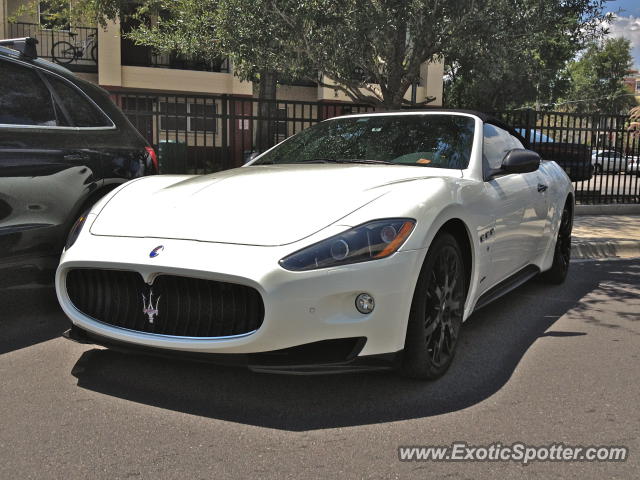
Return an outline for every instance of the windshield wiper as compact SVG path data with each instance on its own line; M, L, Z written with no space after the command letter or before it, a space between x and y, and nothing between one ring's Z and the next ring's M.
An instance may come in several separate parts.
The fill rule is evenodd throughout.
M328 163L347 164L351 163L360 164L376 164L393 165L397 165L392 162L381 160L359 159L345 159L323 158L315 158L317 159L305 160L296 163Z

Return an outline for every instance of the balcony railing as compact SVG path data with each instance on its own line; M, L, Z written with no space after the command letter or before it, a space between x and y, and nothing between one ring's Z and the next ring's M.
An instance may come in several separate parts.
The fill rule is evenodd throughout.
M47 29L38 24L19 22L11 22L9 26L10 38L33 37L39 41L37 48L39 57L55 62L75 71L97 72L98 51L97 36L97 28L87 27L71 27L67 29Z
M176 54L162 54L158 53L148 46L136 45L129 39L123 38L121 44L121 51L122 65L187 70L214 72L229 73L229 62L227 58L221 58L210 61L196 58L189 58Z

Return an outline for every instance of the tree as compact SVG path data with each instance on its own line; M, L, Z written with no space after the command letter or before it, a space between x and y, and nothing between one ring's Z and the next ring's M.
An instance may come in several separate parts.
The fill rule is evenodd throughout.
M608 17L603 12L603 1L571 0L566 1L548 0L495 0L490 4L489 23L482 25L482 29L472 41L457 44L446 56L445 102L448 106L471 108L482 110L498 110L523 106L551 103L566 92L569 83L567 76L563 72L567 64L586 43L605 34L602 21Z
M452 103L468 107L482 99L488 107L496 108L513 96L519 100L535 98L549 85L560 65L598 31L604 0L244 0L142 0L135 13L142 21L139 28L126 34L136 41L164 52L177 51L183 54L216 58L222 55L233 59L234 73L245 79L260 80L262 99L275 98L275 78L306 78L342 91L355 101L389 109L409 103L404 97L409 87L419 81L421 65L429 61L448 59ZM74 0L87 5L88 11L95 12L102 18L112 18L128 0ZM147 18L151 12L156 20L152 22Z
M161 51L176 50L186 54L215 55L224 54L232 59L235 73L245 79L268 79L268 75L276 72L282 78L304 78L323 83L319 71L330 81L324 83L342 91L355 101L392 108L402 106L407 89L419 80L421 66L424 62L441 58L451 41L468 36L483 19L479 14L481 4L487 0L450 0L444 1L422 0L297 0L149 0L138 9L138 15L154 11L166 13L156 23L143 25L128 35L138 42L152 46ZM84 0L96 4L110 0Z
M591 43L581 57L570 63L567 70L571 83L570 89L563 103L567 109L578 112L622 113L636 104L633 95L628 91L623 82L624 77L628 75L633 63L630 42L624 38L609 38L604 41Z
M355 101L388 108L396 108L406 103L404 96L410 86L420 80L420 66L425 62L441 58L451 38L462 37L474 24L483 21L477 15L481 1L471 0L452 0L437 2L429 0L341 0L323 0L303 1L269 0L258 2L247 0L225 0L221 2L220 33L222 44L231 52L247 52L260 38L264 19L278 26L277 31L287 33L273 38L273 43L261 43L266 49L259 51L253 50L255 56L279 57L278 52L287 52L280 60L294 67L294 71L342 91ZM318 78L316 72L321 72L329 83ZM248 57L243 55L233 61L242 62Z

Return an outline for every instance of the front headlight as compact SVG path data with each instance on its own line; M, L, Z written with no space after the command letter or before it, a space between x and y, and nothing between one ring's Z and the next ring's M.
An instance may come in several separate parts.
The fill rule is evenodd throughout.
M385 258L396 252L403 244L415 226L415 220L404 218L392 218L372 221L353 228L343 233L322 241L298 251L280 260L280 265L287 270L298 271L303 271L355 263Z

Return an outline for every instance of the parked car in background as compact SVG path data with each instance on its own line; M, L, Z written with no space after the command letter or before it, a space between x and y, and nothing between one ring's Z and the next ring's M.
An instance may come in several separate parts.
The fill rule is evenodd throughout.
M614 150L592 150L591 162L594 168L594 172L597 174L602 173L615 173L624 172L627 168L627 159L625 155L618 151Z
M406 376L433 380L447 370L456 352L462 322L476 310L539 274L550 283L563 283L569 267L574 191L568 176L555 162L541 160L510 127L478 112L435 110L357 115L329 119L296 134L240 168L203 176L165 175L133 180L102 199L72 231L56 275L58 299L73 325L67 336L73 340L147 353L184 355L202 360L239 363L258 371L308 373L397 368Z
M0 40L0 281L1 285L37 281L51 281L69 231L78 217L109 191L131 179L157 172L157 162L154 151L110 99L107 92L92 84L76 77L67 69L37 58L35 39Z
M582 181L589 180L592 176L594 172L594 168L590 161L590 149L585 145L567 142L559 142L537 130L529 129L527 134L527 129L523 128L514 129L524 138L530 142L531 149L539 153L542 159L548 160L552 160L559 164L573 181Z
M631 156L627 158L626 173L629 174L640 176L640 156Z
M527 136L526 132L527 130L523 128L516 128L515 130L522 136L528 140L530 144L550 143L554 143L555 141L554 139L548 136L537 130L529 129L529 135Z

